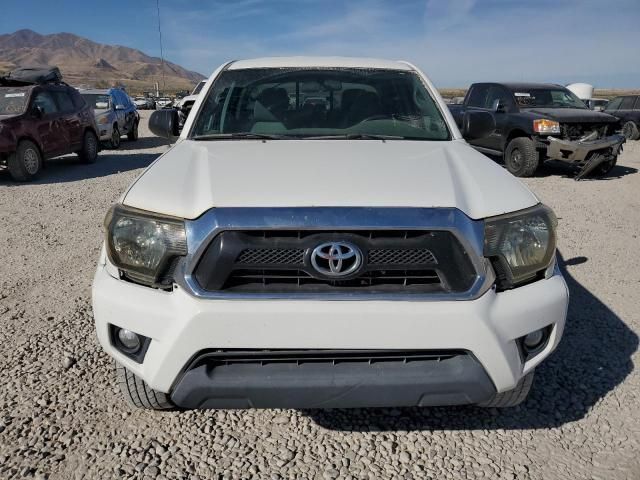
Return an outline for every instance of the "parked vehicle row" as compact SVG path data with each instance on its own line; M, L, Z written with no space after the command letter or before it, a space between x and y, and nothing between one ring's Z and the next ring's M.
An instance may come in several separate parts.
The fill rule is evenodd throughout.
M481 152L503 158L506 168L513 174L520 177L532 176L541 164L549 160L560 161L577 168L576 181L590 174L603 176L615 166L626 137L616 132L620 131L620 119L607 113L590 110L578 97L564 86L551 84L517 83L476 83L471 85L462 104L448 106L459 127L463 129L469 113L486 111L495 127L489 136L483 137L465 136L468 142Z
M136 141L138 138L138 132L140 117L135 104L131 102L130 98L123 90L116 88L104 89L82 90L80 92L85 101L90 105L94 112L100 140L108 145L111 149L117 149L120 145L122 135L126 135L130 141Z
M640 139L640 95L629 95L616 97L610 101L605 110L605 112L615 116L621 120L622 124L622 132L628 140L636 140Z
M142 110L156 110L156 103L153 97L138 96L134 98L134 103L137 109Z

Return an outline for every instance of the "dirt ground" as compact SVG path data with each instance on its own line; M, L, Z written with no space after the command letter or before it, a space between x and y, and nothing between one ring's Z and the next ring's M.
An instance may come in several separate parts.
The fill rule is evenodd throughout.
M527 183L559 216L559 248L571 295L567 327L560 348L538 370L531 395L521 407L502 411L472 407L331 411L251 410L154 413L134 410L123 402L115 381L111 362L96 342L90 303L90 287L103 235L102 224L105 213L137 175L168 147L162 140L150 136L143 119L142 138L136 143L124 141L119 151L102 151L96 165L81 165L72 156L51 162L40 180L31 184L14 184L5 173L0 173L0 478L98 479L145 478L169 479L248 478L385 478L448 479L493 478L528 480L575 479L640 479L640 376L637 371L640 324L640 240L640 142L628 143L617 167L604 179L575 182L565 168L548 168Z

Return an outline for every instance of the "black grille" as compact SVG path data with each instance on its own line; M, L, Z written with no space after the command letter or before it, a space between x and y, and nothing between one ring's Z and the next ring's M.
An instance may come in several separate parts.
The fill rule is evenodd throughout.
M409 363L413 361L441 361L467 353L461 350L346 350L312 349L307 350L285 349L278 350L226 350L204 351L199 354L188 369L194 368L202 363L223 365L244 364L250 364L265 365L279 363L302 365L308 363L322 363L335 365L345 363L363 363L372 364L380 362L390 362Z
M603 137L613 132L612 124L602 123L562 123L561 126L562 137L571 140L577 140L590 133L597 131L597 138Z
M400 265L423 264L436 264L437 262L431 251L427 249L375 249L369 251L369 255L368 262L372 264L381 265Z
M236 261L236 264L244 265L249 264L292 265L300 265L303 263L304 255L304 249L246 249L241 252Z
M377 287L391 289L395 287L406 287L407 289L426 286L439 287L441 282L436 270L377 270L367 271L354 278L346 280L329 280L316 278L302 270L257 269L253 270L247 269L233 270L225 283L225 288L239 290L255 290L259 283L262 291L277 291L284 285L299 287L315 287L317 291L330 291L335 288L346 289L365 289L369 287Z
M287 231L228 231L218 234L207 248L194 272L194 277L204 290L246 293L312 293L369 292L402 293L462 292L469 289L477 276L470 260L463 247L454 235L446 231L359 231L329 232L285 230ZM351 243L362 252L362 266L352 274L339 279L328 277L314 268L310 259L312 251L321 244L334 241Z

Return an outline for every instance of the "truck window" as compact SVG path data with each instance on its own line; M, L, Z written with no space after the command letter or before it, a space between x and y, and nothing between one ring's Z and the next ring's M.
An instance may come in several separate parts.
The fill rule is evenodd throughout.
M490 109L494 109L494 101L499 100L501 104L510 107L513 103L511 94L503 88L498 86L491 86L489 89L484 108Z
M467 104L468 106L480 108L485 108L488 91L488 86L482 85L477 85L472 87Z
M634 103L635 101L635 97L627 96L628 97L623 97L619 109L622 110L629 110L633 109Z

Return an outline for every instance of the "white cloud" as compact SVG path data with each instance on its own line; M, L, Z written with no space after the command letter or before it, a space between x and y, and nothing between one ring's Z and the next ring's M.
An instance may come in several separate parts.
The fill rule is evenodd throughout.
M323 3L301 0L241 0L236 2L215 2L213 8L189 11L187 5L174 9L166 22L165 48L171 60L208 74L224 60L271 55L355 55L407 59L424 69L439 87L465 86L474 81L493 80L518 80L567 82L584 81L604 87L636 86L640 75L640 64L636 61L640 4L635 0L620 0L604 3L597 0L539 0L534 3L518 3L507 0L397 0L393 3L374 0L344 3L327 0Z

